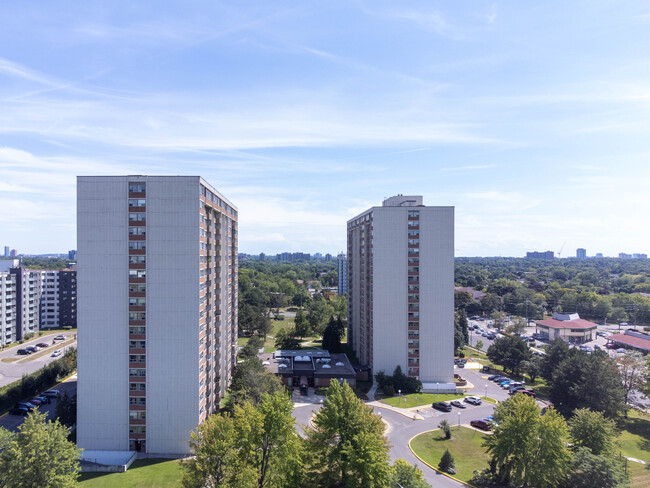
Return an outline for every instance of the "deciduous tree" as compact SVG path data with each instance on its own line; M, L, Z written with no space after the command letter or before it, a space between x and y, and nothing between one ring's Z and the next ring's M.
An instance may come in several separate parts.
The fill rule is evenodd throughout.
M616 361L625 392L625 402L627 405L630 392L634 390L641 390L646 383L648 378L648 371L645 357L639 351L626 351L624 355L616 359Z
M397 459L394 464L392 470L392 475L391 480L388 486L392 488L400 486L403 488L431 488L431 486L424 480L422 471L415 466L410 465L409 463L402 459Z
M77 486L79 467L80 451L73 442L68 441L69 429L57 421L46 421L46 415L35 410L27 416L15 435L8 442L5 435L5 446L0 455L0 486L16 488L50 487L55 488L65 488Z
M497 424L492 435L486 437L484 444L496 467L500 479L505 482L542 488L558 486L565 477L571 461L571 454L567 446L569 436L565 420L550 406L543 417L533 398L523 395L516 395L498 405L495 410L494 419Z
M582 447L586 448L595 455L608 454L612 454L616 445L616 438L618 437L615 424L613 420L605 418L601 412L595 412L585 408L575 410L573 417L569 420L568 425L572 441L574 447L578 448Z
M504 370L508 369L515 374L519 372L522 362L530 359L532 354L526 343L519 336L506 336L497 338L487 350L487 355L490 360L495 363L503 366Z
M382 420L357 398L351 388L345 383L341 386L337 381L333 381L328 389L326 398L323 406L313 419L315 429L307 432L307 444L311 459L311 474L313 478L308 486L342 486L346 488L370 488L386 486L391 476L391 470L388 460L388 443L383 434L384 426Z

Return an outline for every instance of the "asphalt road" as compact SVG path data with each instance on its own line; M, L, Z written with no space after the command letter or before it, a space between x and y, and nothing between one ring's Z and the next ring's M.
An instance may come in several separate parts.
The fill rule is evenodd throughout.
M393 461L401 458L421 469L427 482L437 488L457 488L465 485L440 474L427 466L414 456L409 447L409 440L418 434L428 431L437 429L441 420L447 420L455 429L459 424L468 426L470 421L492 415L495 405L485 402L479 406L469 406L465 409L454 408L451 412L442 412L433 409L429 406L420 408L419 413L426 418L422 420L414 420L391 410L375 406L375 411L382 416L388 425L387 437L391 445L389 453L390 457ZM487 379L488 374L474 370L454 369L476 387L468 393L482 397L487 389L488 396L500 400L504 400L509 397L508 392ZM302 434L304 427L309 425L309 420L315 411L320 408L320 404L310 404L294 408L294 416L299 426L299 430Z
M57 333L45 334L43 336L35 338L19 346L13 347L0 352L0 387L21 379L23 375L32 374L56 358L51 357L51 352L59 348L59 345L48 346L49 353L35 359L31 355L21 356L17 355L17 350L22 349L29 345L35 345L39 343L45 343L52 344L53 338L62 333L58 332ZM5 358L20 358L18 361L9 363L1 361ZM68 332L63 334L66 338L75 336L76 332ZM64 351L71 347L76 347L76 341L63 348ZM58 341L58 345L66 341Z
M6 414L0 417L0 426L12 431L16 431L23 422L24 418L23 416ZM76 374L64 382L52 388L58 390L59 390L62 396L66 391L70 397L76 394L77 382ZM53 398L50 404L39 407L39 411L48 413L48 418L53 419L57 400Z

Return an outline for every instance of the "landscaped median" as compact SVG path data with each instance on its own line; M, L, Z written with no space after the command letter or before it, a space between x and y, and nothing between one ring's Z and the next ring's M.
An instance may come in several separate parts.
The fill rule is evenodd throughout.
M463 399L467 396L473 396L471 395L465 395L462 393L451 394L425 393L420 393L416 394L412 394L381 398L379 402L395 407L404 408L411 408L423 406L431 406L433 402L448 401L459 399ZM489 397L485 398L482 396L476 395L483 400L492 403L496 403L496 400Z
M457 474L453 476L447 475L459 481L469 483L475 470L481 470L488 467L489 458L482 443L486 436L477 430L461 426L452 428L452 439L444 439L444 435L440 429L424 432L412 438L409 442L409 447L415 456L430 467L438 471L437 467L444 452L448 449L454 458L455 465Z

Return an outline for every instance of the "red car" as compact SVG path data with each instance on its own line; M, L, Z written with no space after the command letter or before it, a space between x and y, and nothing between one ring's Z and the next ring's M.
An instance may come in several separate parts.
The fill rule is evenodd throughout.
M519 393L530 396L534 398L535 398L536 395L535 395L534 391L527 389L521 389L523 390L519 390L515 393Z
M45 348L49 347L49 344L44 343L41 343L37 344L37 347L41 348Z
M486 421L481 419L479 420L474 420L470 421L470 425L473 427L486 431L490 431L491 429L491 425Z

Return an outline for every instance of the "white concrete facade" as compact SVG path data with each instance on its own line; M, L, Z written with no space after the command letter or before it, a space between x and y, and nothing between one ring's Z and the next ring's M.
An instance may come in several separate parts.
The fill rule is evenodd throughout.
M371 366L374 373L382 370L391 375L396 366L400 365L404 373L417 378L425 385L438 383L440 388L453 387L454 217L454 207L427 207L422 205L422 197L398 195L348 221L348 327L352 345L360 361Z
M237 209L200 177L126 176L122 177L78 177L78 233L77 258L79 370L78 381L78 446L95 450L138 450L153 454L188 454L190 432L219 406L228 386L236 352L237 294Z

